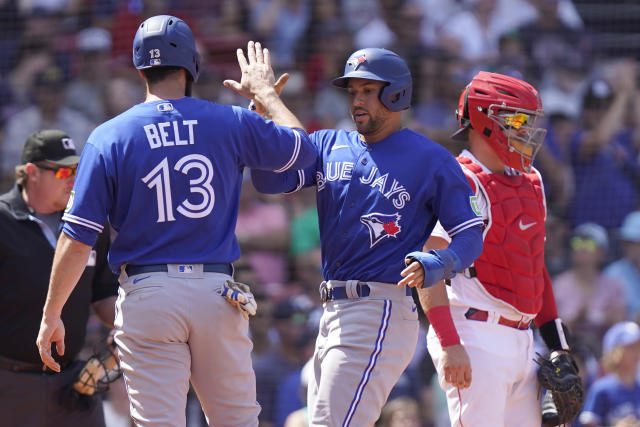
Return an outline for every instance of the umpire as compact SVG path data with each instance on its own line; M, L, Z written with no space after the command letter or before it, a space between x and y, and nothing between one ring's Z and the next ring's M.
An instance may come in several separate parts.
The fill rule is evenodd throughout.
M95 401L85 406L69 404L75 401L62 398L65 390L69 389L83 363L75 360L84 344L87 322L91 306L101 321L112 328L117 281L108 268L106 258L109 242L108 235L102 235L94 247L78 287L71 296L62 316L67 326L67 346L63 356L55 356L62 367L62 374L52 376L53 371L44 370L35 343L52 267L55 246L60 229L60 218L72 191L78 160L73 142L66 133L59 130L42 130L32 134L27 138L22 155L22 164L16 167L16 183L9 192L0 197L0 321L3 326L0 330L0 410L3 426L105 426L102 405Z

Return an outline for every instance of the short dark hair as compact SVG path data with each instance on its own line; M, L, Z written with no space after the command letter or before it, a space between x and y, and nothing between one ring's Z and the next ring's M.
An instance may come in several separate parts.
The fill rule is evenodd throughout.
M165 67L158 67L148 68L140 70L143 74L145 78L150 85L154 84L165 79L171 75L178 72L184 68L177 66L167 66ZM187 73L187 79L190 79L190 75L191 74Z

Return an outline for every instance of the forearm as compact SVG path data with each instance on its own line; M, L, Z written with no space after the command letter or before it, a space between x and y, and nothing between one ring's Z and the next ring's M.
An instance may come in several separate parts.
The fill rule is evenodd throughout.
M286 171L282 173L278 173L264 170L252 169L251 172L251 177L253 185L259 192L267 194L275 194L289 192L293 191L298 186L298 171Z
M64 233L61 233L55 252L47 297L43 311L44 315L60 316L63 308L71 293L75 287L84 270L91 251L91 247L73 239Z
M419 300L422 308L437 336L443 348L459 344L460 340L451 316L448 297L444 280L430 287L417 289ZM424 246L424 251L446 249L448 244L445 240L437 237L430 237Z
M417 289L419 300L424 312L427 313L433 307L445 305L449 305L449 301L447 295L444 281L440 281L439 283L431 287L425 288L419 288ZM431 236L424 245L423 249L426 253L430 250L440 250L448 248L448 242L440 237Z

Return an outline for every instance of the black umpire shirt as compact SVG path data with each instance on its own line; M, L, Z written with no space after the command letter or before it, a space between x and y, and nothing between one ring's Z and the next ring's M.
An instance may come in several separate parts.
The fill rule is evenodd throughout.
M42 364L35 344L42 316L42 311L47 294L54 253L54 248L46 237L41 226L35 219L33 213L23 200L20 187L15 184L12 190L0 196L0 326L0 356L24 362ZM87 266L77 285L63 309L62 317L65 327L65 355L61 358L57 358L62 367L72 362L83 347L91 303L117 294L118 285L117 279L109 269L106 257L109 246L109 235L103 232L94 246Z

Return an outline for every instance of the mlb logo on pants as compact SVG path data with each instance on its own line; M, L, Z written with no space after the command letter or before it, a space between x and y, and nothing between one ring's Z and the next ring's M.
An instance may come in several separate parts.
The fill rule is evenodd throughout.
M193 265L179 265L178 267L178 271L181 273L193 273Z

